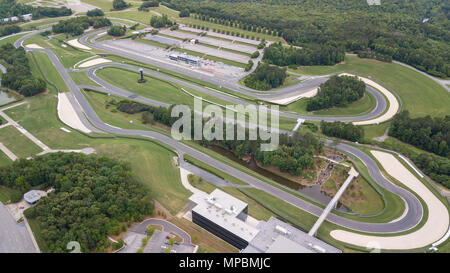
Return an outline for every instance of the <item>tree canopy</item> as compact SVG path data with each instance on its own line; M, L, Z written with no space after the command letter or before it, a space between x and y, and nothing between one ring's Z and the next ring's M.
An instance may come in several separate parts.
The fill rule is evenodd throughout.
M259 90L267 90L281 86L284 82L287 76L286 72L286 68L282 68L264 63L265 64L260 63L253 73L252 73L244 79L244 84L248 87Z
M310 111L329 108L334 106L341 107L345 106L352 102L358 100L364 96L365 87L365 83L360 80L356 77L350 76L338 76L334 75L328 80L324 83L319 86L318 92L316 96L308 100L307 105L307 110Z
M45 240L45 252L66 252L67 242L76 241L80 243L82 252L94 251L99 252L103 251L110 246L107 235L120 233L122 229L121 223L139 221L151 213L153 207L146 188L139 183L128 164L103 156L72 153L52 153L29 160L21 159L9 166L0 168L0 185L19 190L23 193L33 188L42 188L52 187L56 190L40 200L36 206L26 210L26 216L37 221L41 237Z
M21 94L25 96L31 96L42 92L46 90L46 83L43 79L34 77L31 72L31 68L29 64L29 61L23 48L16 48L10 43L4 45L0 47L0 59L3 59L7 64L7 73L3 75L2 81L2 85L6 87L16 91Z

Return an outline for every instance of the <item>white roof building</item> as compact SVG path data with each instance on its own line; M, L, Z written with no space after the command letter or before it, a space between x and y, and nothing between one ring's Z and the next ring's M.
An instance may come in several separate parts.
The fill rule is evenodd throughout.
M191 210L206 218L210 221L216 224L248 242L250 241L258 234L259 230L249 224L244 220L238 218L242 212L247 218L247 211L248 205L242 201L216 188L210 195L198 194L192 195L189 199L198 205Z
M37 203L40 199L41 197L38 191L34 190L32 190L24 194L24 199L27 203L32 204L32 205Z

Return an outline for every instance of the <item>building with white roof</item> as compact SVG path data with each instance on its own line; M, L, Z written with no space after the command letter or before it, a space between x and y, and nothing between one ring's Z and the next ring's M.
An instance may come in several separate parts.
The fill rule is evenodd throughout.
M24 199L27 203L31 205L35 205L40 199L41 197L38 191L34 190L32 190L24 194Z
M192 221L197 224L236 247L240 249L245 248L252 239L258 234L259 230L257 229L246 221L248 216L248 205L240 200L216 188L210 195L202 194L194 194L188 199L197 204L192 210Z
M276 218L272 217L267 221L259 221L248 215L248 204L216 188L211 194L207 194L201 191L195 193L188 199L196 205L192 209L192 221L212 233L239 249L244 253L332 253L341 252L340 250Z

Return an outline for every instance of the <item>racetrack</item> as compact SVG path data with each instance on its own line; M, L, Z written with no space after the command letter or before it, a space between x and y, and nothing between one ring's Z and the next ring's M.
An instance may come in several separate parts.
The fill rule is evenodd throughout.
M223 172L247 182L250 186L264 191L272 195L314 215L319 216L322 212L322 208L295 196L286 191L258 179L233 167L160 133L149 131L122 129L105 124L98 116L81 92L80 87L75 84L67 71L53 52L46 49L26 49L30 51L38 51L46 53L63 78L76 100L71 102L84 124L88 124L91 128L121 136L141 136L161 142L175 150L178 154L181 162L184 162L183 155L189 155ZM372 179L382 187L401 197L406 203L408 209L404 216L397 221L388 223L366 223L348 219L334 214L328 216L327 220L340 226L358 231L372 233L395 233L409 230L419 224L423 216L423 209L419 200L409 191L395 185L384 178L376 162L369 156L360 150L347 144L339 143L337 149L353 154L365 164ZM150 70L145 70L144 73L190 87L193 86L201 92L206 92L217 97L227 97L229 101L233 100L243 102L238 99L177 79L173 79L166 75ZM90 67L87 74L103 86L102 90L112 93L116 92L120 96L129 97L132 93L110 85L94 75L95 69ZM16 41L15 46L20 46L24 40L39 32L34 32ZM136 70L138 68L123 64L118 64L124 68ZM350 122L359 117L348 117ZM94 68L97 68L113 64L103 64ZM146 102L150 104L156 101Z

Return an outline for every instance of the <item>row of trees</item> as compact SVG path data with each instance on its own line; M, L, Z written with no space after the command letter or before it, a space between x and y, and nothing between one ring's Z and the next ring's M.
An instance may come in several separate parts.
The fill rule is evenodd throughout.
M207 26L206 26L199 24L187 24L187 26L202 30L209 31L210 30L214 32L228 35L245 38L259 41L262 39L258 36L247 34L235 31L222 29L216 28L211 28L211 29Z
M140 11L146 11L148 12L150 7L158 7L159 5L159 1L144 1L138 9Z
M153 206L148 194L148 190L139 182L131 169L129 164L102 156L73 153L52 153L29 160L21 159L6 167L0 168L0 185L15 189L23 193L33 188L44 188L53 187L55 191L39 201L37 205L25 211L25 215L30 219L35 219L39 227L39 234L45 243L45 252L67 252L67 242L76 241L80 243L82 252L103 252L111 245L106 235L120 232L122 228L121 223L139 221L152 212Z
M272 44L264 50L264 61L281 66L298 65L333 65L343 61L345 56L344 48L331 44L315 45L302 48L283 46L280 42Z
M346 123L338 121L334 122L328 122L322 121L320 124L321 132L328 136L340 138L352 141L354 142L363 140L364 136L364 129L360 126L356 126L350 123Z
M196 19L213 23L231 27L237 28L248 31L274 36L278 36L279 34L277 31L253 25L246 24L240 21L236 20L229 20L212 17L202 14L194 14L190 17Z
M23 48L15 48L12 44L8 43L0 47L0 59L3 59L7 64L7 73L3 75L2 80L2 85L6 87L16 91L24 96L31 96L45 91L47 86L45 81L42 79L34 77L31 72L31 68L29 64L29 61Z
M59 23L52 26L52 31L55 33L68 33L74 36L81 35L85 30L91 26L95 28L100 28L106 26L110 26L111 24L110 20L104 17L93 17L83 16L81 17L77 17L66 20L60 21Z
M57 8L53 7L35 7L34 9L33 7L32 18L34 19L38 19L42 17L58 17L69 16L73 13L71 9L64 7Z
M286 68L282 68L264 63L259 63L258 66L253 73L252 73L244 79L244 84L248 87L259 90L267 90L281 86L284 82L287 76L286 72Z
M334 0L326 1L304 0L300 2L290 1L222 1L170 0L170 6L179 10L188 9L192 13L199 14L200 19L213 18L217 22L238 27L242 26L275 31L285 39L288 43L299 46L312 48L317 45L326 44L335 44L337 48L343 48L347 51L360 51L369 48L379 54L390 56L394 59L411 65L430 74L441 77L450 77L450 31L448 27L448 5L443 1L391 1L378 6L370 6L362 1L343 1ZM432 18L424 23L423 18Z
M446 157L450 157L450 114L442 118L438 117L432 118L429 116L418 118L411 118L409 112L410 111L403 111L395 116L389 131L389 136L395 137L402 141L424 150Z
M307 111L311 111L333 107L335 106L340 107L344 107L350 103L358 100L364 96L365 87L365 83L360 80L355 76L338 76L334 75L328 80L324 83L319 86L318 92L316 96L308 100L307 105Z
M33 19L38 19L42 17L55 17L68 16L72 14L72 10L65 7L55 8L57 7L40 7L42 6L34 7L26 4L18 3L14 0L0 0L0 19L7 18L14 16L21 16L25 14L32 14Z

